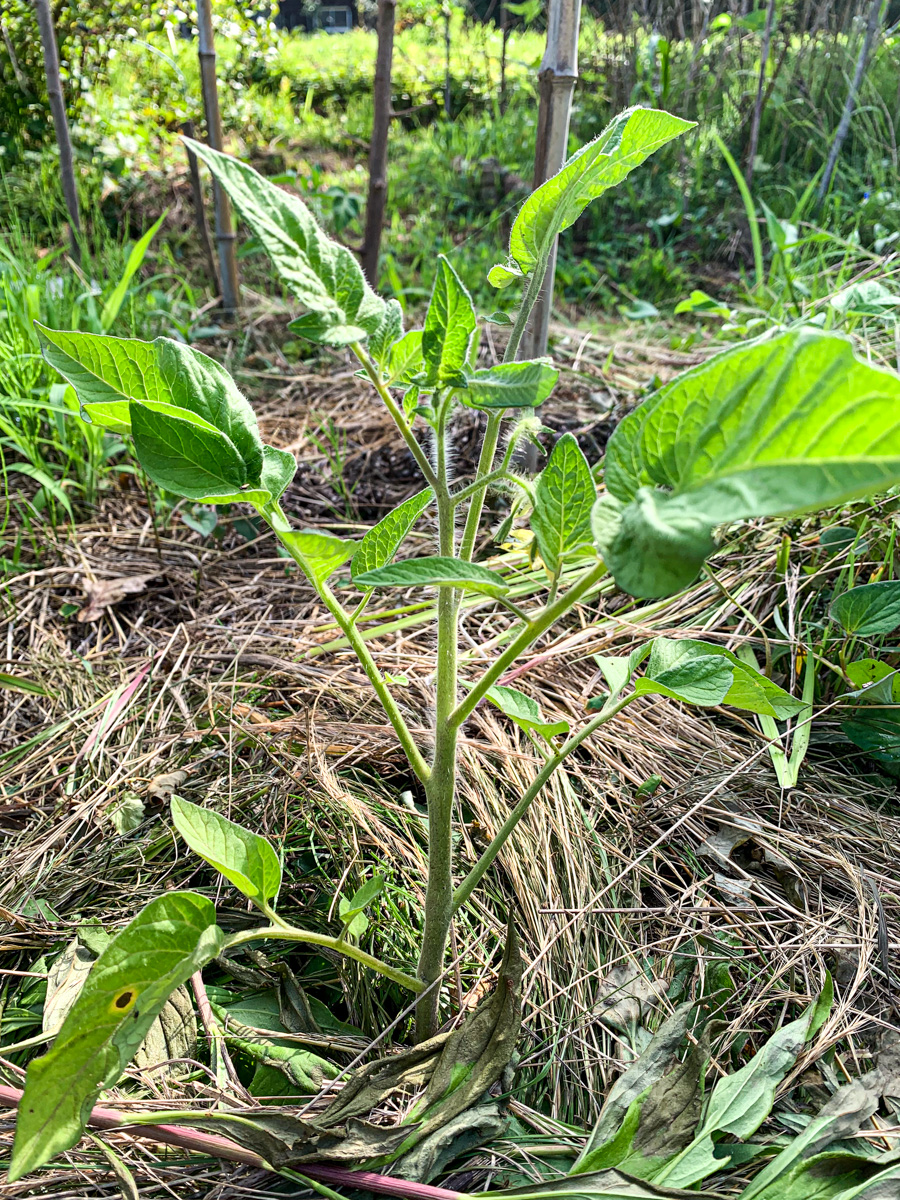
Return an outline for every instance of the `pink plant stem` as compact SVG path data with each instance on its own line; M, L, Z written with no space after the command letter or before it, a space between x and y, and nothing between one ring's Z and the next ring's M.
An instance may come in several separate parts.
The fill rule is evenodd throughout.
M103 1130L122 1129L131 1135L177 1146L190 1151L266 1169L271 1169L262 1157L226 1138L172 1125L131 1125L128 1113L95 1106L88 1122L90 1127ZM348 1187L397 1197L401 1200L469 1200L465 1193L368 1172L315 1164L298 1164L295 1169L310 1178L331 1185ZM22 1090L6 1085L0 1085L0 1106L17 1107L22 1095Z

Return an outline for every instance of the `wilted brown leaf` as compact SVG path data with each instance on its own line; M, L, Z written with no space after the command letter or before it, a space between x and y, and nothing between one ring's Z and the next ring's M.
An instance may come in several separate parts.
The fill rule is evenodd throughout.
M158 573L123 577L111 579L83 579L81 586L85 599L85 603L77 614L77 619L82 622L90 622L98 620L102 615L104 609L117 603L127 596L142 592L149 581L157 577Z
M175 790L188 778L187 772L180 770L158 775L151 780L147 787L147 794L156 799L165 801L170 799Z

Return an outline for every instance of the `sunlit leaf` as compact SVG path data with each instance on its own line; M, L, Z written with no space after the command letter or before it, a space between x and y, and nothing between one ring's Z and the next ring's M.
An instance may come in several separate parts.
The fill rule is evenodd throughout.
M212 172L267 252L280 278L309 312L289 327L309 339L333 345L344 345L380 332L386 303L371 290L352 251L327 237L301 199L270 182L245 163L191 139L184 140Z
M556 174L534 191L520 209L511 230L509 259L505 265L495 265L487 277L495 287L504 287L517 278L531 273L539 262L545 261L556 236L575 222L589 203L620 182L659 148L694 125L660 110L633 108L618 114L598 137L577 151Z
M210 809L199 806L173 795L171 801L171 809L173 824L192 850L228 879L245 895L254 900L267 902L277 895L281 882L281 866L275 850L266 839Z
M98 1095L117 1081L172 992L219 953L225 937L215 924L215 908L210 900L189 892L170 892L150 902L113 940L94 965L48 1054L29 1063L24 1093L20 1103L9 1179L12 1183L78 1142Z
M354 553L351 565L351 577L355 579L359 574L380 568L389 563L414 523L433 498L432 489L426 488L397 507L367 532Z
M564 720L553 722L546 721L537 702L517 689L508 686L494 685L485 693L485 698L495 705L517 725L525 731L534 731L549 739L559 734L568 733L570 727L568 721Z
M465 405L473 408L494 409L533 407L541 404L550 396L558 379L559 371L548 363L541 360L499 363L492 367L467 372L466 378L467 386L456 394Z
M434 388L464 383L463 369L467 361L471 339L476 327L476 319L471 297L447 259L441 254L438 260L438 269L425 321L422 339L422 350L427 376L427 386Z
M558 440L538 481L534 509L531 522L541 558L552 573L558 573L563 556L591 544L591 512L597 492L589 466L575 438L567 432Z
M357 585L366 588L393 586L407 587L418 586L457 587L497 596L505 594L509 589L501 575L477 564L449 557L432 556L392 563L378 569L366 571L355 576L354 581Z
M605 481L609 493L596 503L593 523L596 542L619 587L641 598L669 595L691 584L714 546L713 529L748 517L786 515L831 505L888 488L900 480L900 377L857 358L848 339L806 327L727 350L661 388L618 425L607 447Z

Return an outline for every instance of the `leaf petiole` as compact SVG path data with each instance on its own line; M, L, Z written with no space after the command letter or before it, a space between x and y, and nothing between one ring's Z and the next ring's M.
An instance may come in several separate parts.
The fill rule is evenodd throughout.
M383 962L375 957L339 938L333 936L300 929L278 919L277 923L263 927L241 931L226 938L221 952L253 941L271 938L300 942L330 949L354 960L412 992L418 994L424 990L424 984L412 976Z

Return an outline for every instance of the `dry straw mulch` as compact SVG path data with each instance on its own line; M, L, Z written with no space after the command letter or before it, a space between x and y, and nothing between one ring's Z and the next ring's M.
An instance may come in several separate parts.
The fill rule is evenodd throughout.
M183 770L177 789L284 843L287 854L286 916L325 924L332 891L376 867L389 873L397 918L374 924L373 951L411 966L425 859L425 817L420 798L353 654L342 646L310 588L285 566L269 536L246 541L233 528L217 547L172 517L157 529L137 492L104 503L93 522L59 533L34 569L8 578L3 601L4 670L41 684L43 695L0 690L0 827L4 847L0 891L0 968L11 993L40 956L62 946L80 921L95 916L114 928L165 887L198 886L220 897L223 924L246 923L246 908L178 845L165 814L166 775ZM527 967L518 1115L542 1128L535 1108L566 1121L589 1124L622 1064L678 998L690 994L723 1011L726 1047L740 1034L748 1056L791 1005L815 995L827 966L835 976L838 1003L804 1062L837 1044L836 1072L856 1073L881 1028L894 1022L890 969L896 966L900 896L895 863L900 830L895 788L853 756L815 753L788 795L776 785L764 737L750 720L649 698L631 707L578 754L538 798L456 930L455 957L446 979L447 1011L462 1012L491 984L509 906L521 933ZM780 533L748 528L712 562L715 575L671 601L639 608L607 585L535 648L515 684L539 698L548 717L581 721L586 701L604 689L595 654L621 654L655 634L708 638L732 647L757 634L777 603L795 631L789 662L803 647L800 609L813 614L841 562L838 556L805 575L817 552L813 522L797 526L788 584L773 573ZM540 766L533 747L496 710L482 705L464 730L457 849L460 872L466 870ZM279 395L268 405L267 434L310 454L311 403L346 433L347 458L372 510L403 496L406 476L393 464L383 418L346 379L330 398ZM379 666L394 677L414 730L426 747L433 655L426 596L390 597L411 610L368 625ZM259 1175L207 1164L184 1166L123 1137L117 1144L141 1178L141 1195L215 1196L226 1181L236 1197L270 1194ZM341 999L342 1013L373 1036L392 1015L380 986L322 960L306 981ZM61 1195L116 1194L104 1160L89 1148L46 1170L39 1189ZM464 675L473 678L508 628L508 615L478 598L463 619ZM212 1102L218 1094L209 1082L131 1072L145 1106L174 1107ZM300 475L290 505L331 528L347 528L326 468ZM572 377L576 419L599 432L615 406L585 368L586 348ZM529 588L534 580L521 551L511 549L496 560ZM116 813L141 801L144 820L130 833L117 833ZM670 365L631 355L633 373L666 371ZM827 733L837 722L824 712L814 728ZM9 1195L38 1194L23 1180ZM301 948L290 960L302 972L306 958Z

